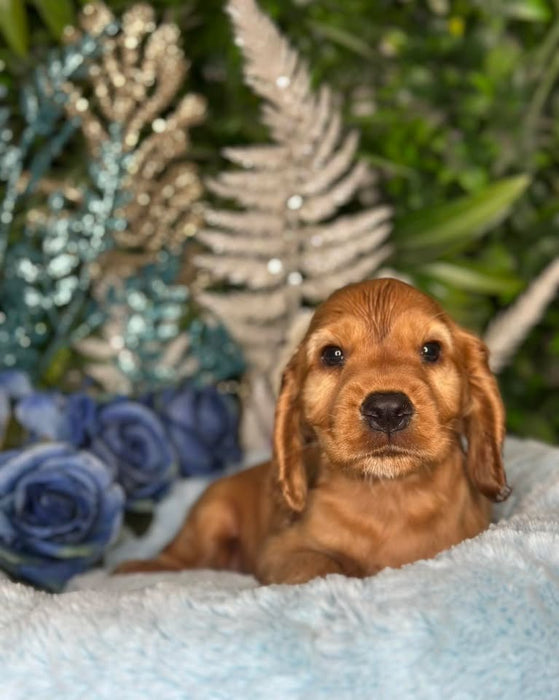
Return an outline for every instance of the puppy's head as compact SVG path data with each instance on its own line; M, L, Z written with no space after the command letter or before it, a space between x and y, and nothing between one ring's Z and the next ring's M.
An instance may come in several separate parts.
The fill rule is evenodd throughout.
M277 406L274 439L274 453L281 490L290 508L298 512L304 508L307 486L303 463L303 452L306 441L316 441L332 466L361 477L399 478L416 470L440 463L457 447L459 434L467 439L467 469L473 484L491 500L503 500L509 493L501 459L501 447L504 436L504 412L496 383L488 368L486 347L476 337L458 327L434 300L410 286L392 279L381 279L348 286L336 292L316 310L306 335L284 372L282 386Z

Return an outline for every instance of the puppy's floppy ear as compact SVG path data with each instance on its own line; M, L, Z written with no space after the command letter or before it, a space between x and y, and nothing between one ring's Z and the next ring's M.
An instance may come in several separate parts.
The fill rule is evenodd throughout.
M505 414L497 383L488 366L488 350L484 343L473 335L461 330L459 336L467 378L467 389L465 397L464 416L465 434L468 442L467 467L470 478L479 491L491 500L499 502L505 500L510 494L511 490L507 483L501 455L502 446L505 434Z
M300 351L297 351L288 364L282 376L281 388L276 408L273 442L274 460L277 471L277 478L281 492L287 504L293 511L301 512L305 506L307 495L307 479L303 459L303 431L301 407L299 396L301 389L302 374L299 368Z

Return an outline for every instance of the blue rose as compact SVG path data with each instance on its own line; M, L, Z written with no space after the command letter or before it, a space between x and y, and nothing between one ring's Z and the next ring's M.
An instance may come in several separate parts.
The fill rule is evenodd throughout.
M59 392L33 392L23 397L16 405L15 414L20 424L28 430L32 439L49 439L68 443L78 448L86 446L90 435L94 430L97 407L96 402L86 394L80 393L66 395Z
M99 560L120 529L123 511L124 495L120 486L114 482L113 474L98 458L87 452L79 452L65 444L53 443L0 453L0 566L13 575L49 590L60 590L71 577L83 571Z
M66 396L63 407L63 422L61 432L61 439L64 441L76 446L86 445L89 437L95 429L97 413L97 403L89 396L83 393L77 393Z
M191 384L186 384L181 387L163 392L159 398L155 400L156 410L160 416L178 457L180 470L182 476L214 474L221 471L229 464L234 464L240 460L241 453L238 441L238 416L229 398L220 393L213 387L196 387Z
M146 406L134 401L120 398L105 404L98 404L90 397L84 394L65 395L51 392L38 392L24 398L16 407L16 415L19 421L30 433L32 437L67 442L75 447L92 451L112 469L118 482L123 486L126 496L126 508L133 510L146 510L167 491L176 474L176 459L162 424L156 415Z
M118 399L111 403L99 406L96 411L95 420L89 430L90 436L85 445L93 452L114 469L119 483L123 486L127 499L127 507L134 510L145 510L150 508L152 502L164 494L176 476L176 459L163 426L157 416L147 407L137 402L124 399Z

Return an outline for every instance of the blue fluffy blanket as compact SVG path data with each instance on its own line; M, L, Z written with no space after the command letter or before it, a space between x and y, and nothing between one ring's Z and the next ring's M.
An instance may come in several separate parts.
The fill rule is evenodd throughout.
M497 522L489 531L436 557L363 580L332 576L303 585L259 587L251 577L215 572L195 572L108 578L103 572L81 578L70 592L54 596L0 580L0 697L8 699L45 700L76 698L122 700L129 698L181 699L214 698L332 698L339 699L462 698L559 698L559 451L536 443L509 440L506 447L507 472L515 490L511 499L500 507ZM146 540L123 546L120 557L156 548L164 525L160 519ZM179 523L183 510L172 497L162 511Z

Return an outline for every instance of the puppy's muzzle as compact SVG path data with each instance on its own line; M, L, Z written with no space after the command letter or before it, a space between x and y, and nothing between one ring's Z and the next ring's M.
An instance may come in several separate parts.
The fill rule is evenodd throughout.
M375 392L370 394L366 397L361 405L360 410L362 416L370 429L390 434L405 429L409 424L414 411L414 407L408 397L403 392Z

